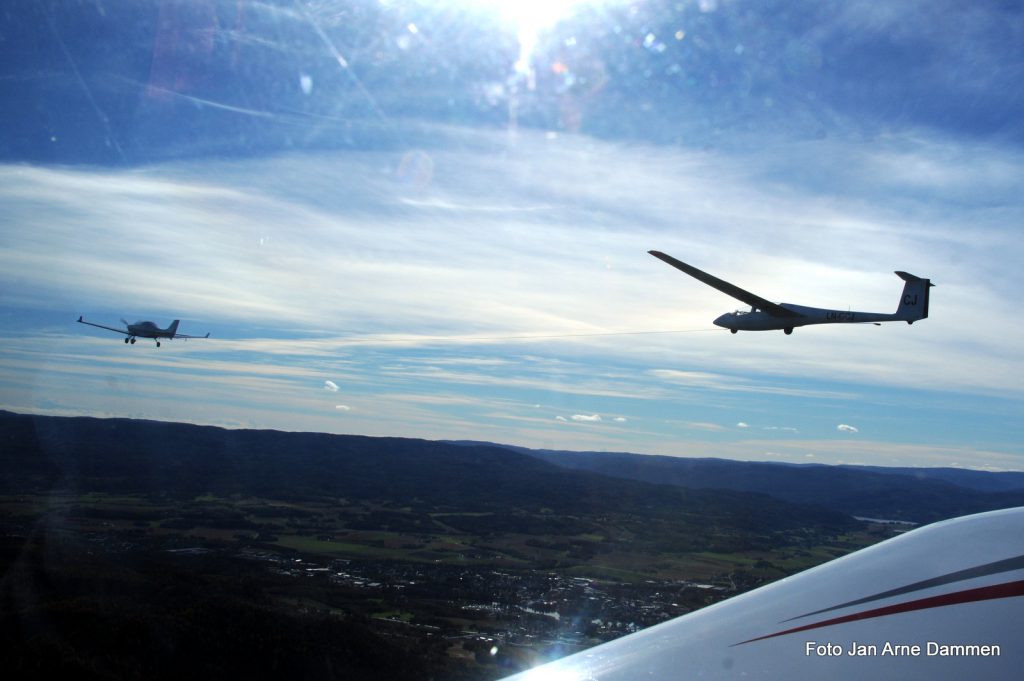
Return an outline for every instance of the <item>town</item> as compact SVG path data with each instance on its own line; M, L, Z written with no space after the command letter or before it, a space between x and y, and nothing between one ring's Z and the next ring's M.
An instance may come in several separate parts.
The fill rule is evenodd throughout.
M356 610L373 619L376 629L386 635L408 638L439 638L449 643L450 655L469 654L483 664L509 649L518 649L516 656L536 661L562 656L661 622L722 599L752 585L742 584L742 575L724 575L713 584L686 580L645 580L641 583L619 583L540 571L509 572L489 568L385 561L357 561L338 559L323 562L301 557L287 557L273 551L246 548L239 551L237 557L263 564L269 572L301 582L312 581L330 585L331 600L298 599L295 607L304 612L336 613L345 616Z

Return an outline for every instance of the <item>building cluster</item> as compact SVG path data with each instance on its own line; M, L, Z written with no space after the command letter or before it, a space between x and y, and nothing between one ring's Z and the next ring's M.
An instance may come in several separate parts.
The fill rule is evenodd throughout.
M728 595L733 588L727 578L722 584L649 580L639 583L612 582L545 571L506 572L486 566L478 567L384 561L359 561L335 560L319 564L308 559L249 549L244 557L268 562L275 573L300 578L326 578L331 585L353 597L380 604L378 617L427 631L439 631L447 637L485 638L504 645L551 645L586 646L618 637L686 613Z

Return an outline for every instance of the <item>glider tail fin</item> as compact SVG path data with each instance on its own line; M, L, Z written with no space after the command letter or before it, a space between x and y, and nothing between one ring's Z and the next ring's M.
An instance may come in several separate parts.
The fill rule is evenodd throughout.
M172 338L176 335L176 333L180 320L174 320L168 328L167 330Z
M935 285L928 279L921 278L902 271L895 271L897 275L905 281L903 292L895 315L898 320L904 320L909 324L921 319L927 318L929 314L929 288Z

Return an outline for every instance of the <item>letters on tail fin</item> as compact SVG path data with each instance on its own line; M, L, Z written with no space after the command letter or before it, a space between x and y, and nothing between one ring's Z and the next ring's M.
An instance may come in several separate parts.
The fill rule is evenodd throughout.
M168 328L167 330L172 338L176 335L176 333L180 320L174 320Z
M927 318L929 314L929 290L933 285L929 279L920 278L903 271L896 271L895 274L905 281L903 292L895 315L897 319L906 321L910 324L918 320Z

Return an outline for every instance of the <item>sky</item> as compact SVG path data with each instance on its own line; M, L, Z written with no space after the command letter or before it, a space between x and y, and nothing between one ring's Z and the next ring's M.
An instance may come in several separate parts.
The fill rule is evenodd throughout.
M499 442L537 448L613 451L771 461L1024 470L1024 323L1011 305L1022 285L1024 13L997 3L823 3L667 2L429 3L405 2L167 2L38 4L15 11L0 51L0 107L7 119L0 140L0 408L26 413L144 418L237 427ZM931 317L916 324L834 325L731 335L710 321L743 305L649 256L658 249L773 301L892 313L902 288L896 269L932 279ZM211 339L125 345L117 334L74 323L79 316L105 326L146 319Z

